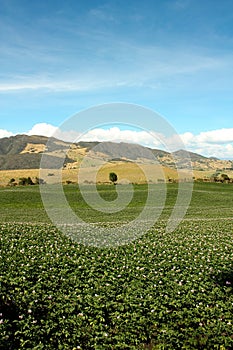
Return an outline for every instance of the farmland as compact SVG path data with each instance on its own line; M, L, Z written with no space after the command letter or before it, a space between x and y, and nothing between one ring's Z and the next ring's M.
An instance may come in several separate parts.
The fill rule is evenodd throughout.
M132 243L114 248L97 249L73 242L52 225L42 205L38 186L17 187L0 189L0 233L1 245L0 280L1 284L0 319L0 349L54 349L81 350L166 349L233 349L233 341L233 188L233 184L195 183L193 193L192 202L183 221L173 233L166 233L166 223L176 200L177 184L167 184L167 195L166 204L159 220L150 230ZM85 221L108 224L112 222L117 224L134 219L141 211L146 200L147 185L134 185L134 196L130 205L121 212L114 214L103 214L91 209L84 201L76 185L65 185L64 190L71 206ZM100 185L98 189L101 196L106 200L112 200L116 197L115 186Z

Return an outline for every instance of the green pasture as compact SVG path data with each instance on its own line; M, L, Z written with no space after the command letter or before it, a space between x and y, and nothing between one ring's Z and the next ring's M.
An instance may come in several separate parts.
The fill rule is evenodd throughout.
M0 222L20 222L33 223L42 222L46 223L50 222L44 209L39 190L39 186L20 186L18 187L0 188ZM187 211L186 219L229 218L233 216L233 184L207 183L195 183L192 193L192 200ZM124 210L114 214L104 214L95 210L85 203L77 185L64 185L64 191L69 203L73 210L85 220L96 222L105 220L110 221L131 220L137 216L143 208L147 198L147 185L134 185L134 195L132 200ZM166 203L161 218L167 218L175 204L178 188L178 184L167 184L166 197ZM116 190L114 185L98 185L97 189L100 195L104 200L109 201L113 200L117 197ZM165 189L158 184L154 185L155 191L162 191ZM91 187L88 186L89 192Z

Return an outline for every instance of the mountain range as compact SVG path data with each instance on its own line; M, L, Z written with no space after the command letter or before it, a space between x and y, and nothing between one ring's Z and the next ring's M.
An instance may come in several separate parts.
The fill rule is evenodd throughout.
M179 162L179 167L185 169L190 158L194 170L233 170L233 161L229 160L221 160L214 157L209 158L195 153L184 150L179 150L175 152L171 153L161 150L148 148L137 144L105 142L86 142L82 141L77 143L72 144L54 138L50 138L43 136L16 135L16 136L7 137L0 139L0 170L31 169L36 169L40 167L41 156L44 152L48 158L51 158L51 162L56 169L56 164L60 162L60 158L66 154L64 163L66 167L74 167L78 162L87 152L94 157L110 158L116 161L135 161L136 159L147 160L155 158L161 164L173 168L175 167L175 160Z
M122 173L125 167L130 168L130 164L136 163L144 165L157 162L161 166L170 174L175 177L174 172L178 163L179 169L190 169L190 161L196 177L213 176L218 173L228 172L231 177L233 173L233 161L229 160L221 160L213 157L209 158L186 150L181 150L171 153L161 150L148 148L137 144L106 142L80 142L71 144L58 139L41 136L18 135L0 139L0 171L15 171L31 169L37 170L41 167L48 169L57 169L62 167L66 171L78 169L84 157L86 161L86 167L90 168L102 162L110 162L112 166L121 165ZM43 156L43 161L41 164L42 154Z

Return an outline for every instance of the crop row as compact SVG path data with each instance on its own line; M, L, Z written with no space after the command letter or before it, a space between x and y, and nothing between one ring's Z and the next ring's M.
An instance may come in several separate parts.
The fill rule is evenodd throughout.
M166 235L163 223L159 224L140 239L130 244L113 249L100 249L87 247L73 242L61 234L52 225L28 225L2 224L0 228L1 246L0 280L1 284L0 324L2 349L122 349L221 349L233 349L232 325L233 321L233 269L232 265L233 257L233 224L231 220L214 222L187 220L173 233Z

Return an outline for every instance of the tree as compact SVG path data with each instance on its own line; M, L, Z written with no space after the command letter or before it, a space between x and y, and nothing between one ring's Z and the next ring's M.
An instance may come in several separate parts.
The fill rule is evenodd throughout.
M47 183L44 181L45 180L37 177L35 179L35 184L39 185Z
M32 177L28 177L26 181L26 184L30 185L34 185L34 183L31 178Z
M31 178L32 177L25 178L27 177L23 177L19 179L19 185L24 185L22 186L29 185L34 185L34 183Z
M226 174L221 174L221 178L222 182L228 182L230 179L228 175Z
M15 179L13 178L11 178L8 184L10 186L15 186L16 184Z
M109 180L113 183L115 184L118 178L116 173L112 172L110 173L109 174Z
M21 186L24 185L22 186L26 185L27 179L28 178L23 177L21 178L19 178L19 185Z

